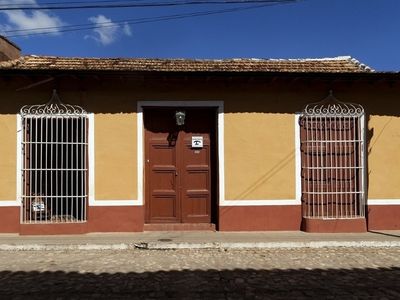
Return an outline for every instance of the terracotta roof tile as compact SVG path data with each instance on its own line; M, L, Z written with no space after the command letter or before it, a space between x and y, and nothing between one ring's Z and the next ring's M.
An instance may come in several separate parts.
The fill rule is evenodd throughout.
M371 68L348 56L344 56L331 58L309 59L235 59L213 60L179 59L155 59L123 58L84 58L41 56L29 55L31 56L24 56L16 60L0 62L0 70L68 70L85 71L89 70L98 71L125 71L140 72L144 71L177 72L278 72L312 72L335 73L374 72Z

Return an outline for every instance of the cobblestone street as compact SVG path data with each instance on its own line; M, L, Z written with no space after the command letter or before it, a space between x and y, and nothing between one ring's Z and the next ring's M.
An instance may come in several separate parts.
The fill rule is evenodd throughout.
M400 248L330 248L316 249L304 248L288 250L283 249L267 250L173 250L166 251L152 250L95 251L0 251L0 299L83 299L87 298L130 299L138 298L145 299L296 299L400 299Z

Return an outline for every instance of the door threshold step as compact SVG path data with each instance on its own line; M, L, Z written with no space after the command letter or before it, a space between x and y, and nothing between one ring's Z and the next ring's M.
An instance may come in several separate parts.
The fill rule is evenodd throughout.
M144 224L144 231L216 231L216 228L215 224L207 223L153 223L151 224Z

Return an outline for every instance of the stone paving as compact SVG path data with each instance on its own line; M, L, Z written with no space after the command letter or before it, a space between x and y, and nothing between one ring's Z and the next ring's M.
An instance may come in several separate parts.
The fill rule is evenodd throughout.
M189 299L400 299L400 247L384 248L261 249L255 250L164 250L78 251L0 251L0 299Z

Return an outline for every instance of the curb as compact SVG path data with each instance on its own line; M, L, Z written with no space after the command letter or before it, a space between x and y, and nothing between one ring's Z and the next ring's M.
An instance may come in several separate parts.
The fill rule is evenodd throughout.
M17 244L19 245L13 244L0 244L0 251L54 251L77 250L84 250L88 251L99 250L124 250L135 249L137 245L131 244L122 243L118 244L78 244L76 245L70 244Z
M284 249L313 248L315 249L322 248L336 248L340 247L345 248L373 248L396 247L400 247L400 241L311 241L309 242L233 242L197 243L169 243L149 242L144 249L152 250L195 249Z
M400 247L400 241L309 241L307 242L209 242L199 243L177 242L151 242L107 244L0 244L0 251L55 251L78 250L86 251L101 250L133 250L137 249L144 250L161 250L194 249L234 249L238 250L243 249L288 249L311 248L317 249L322 248L375 248Z

